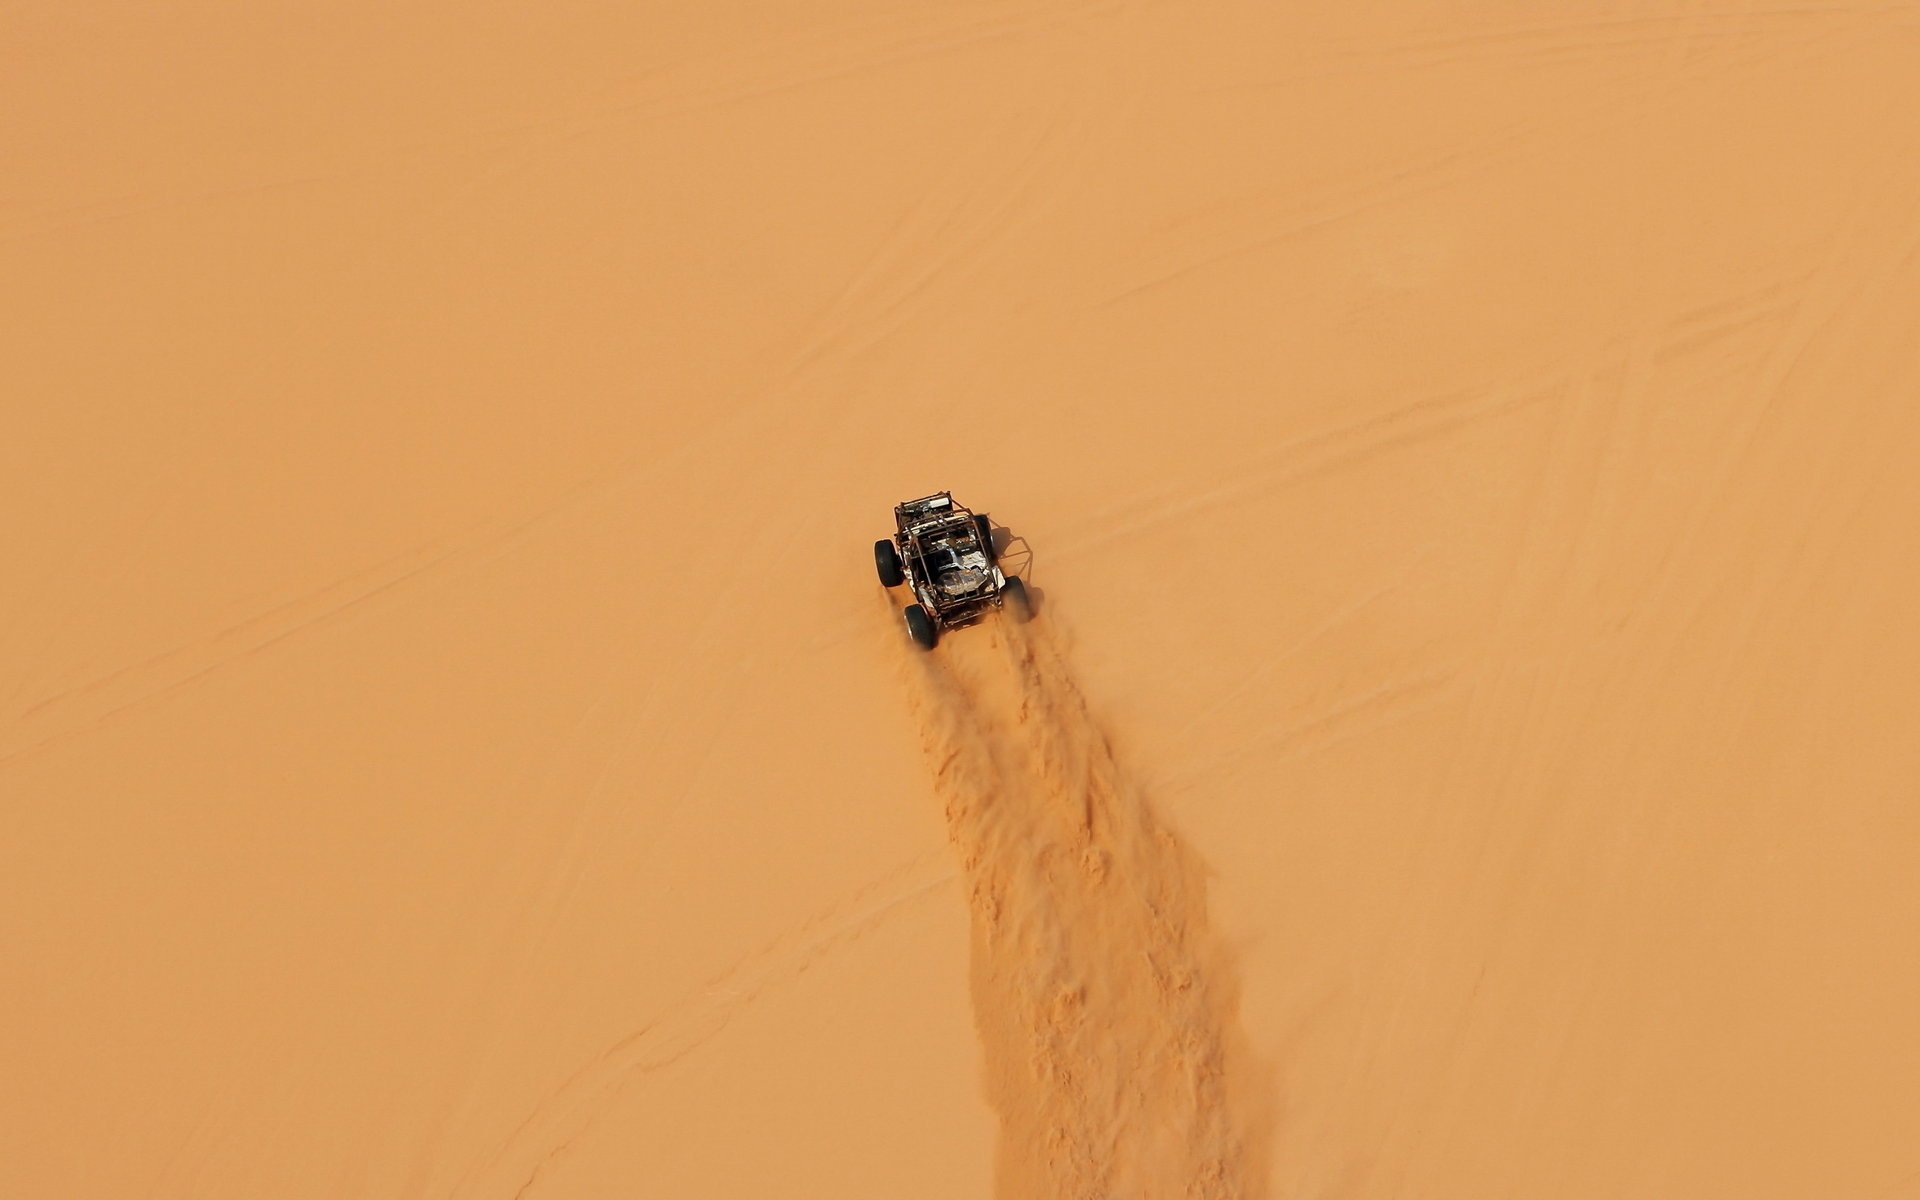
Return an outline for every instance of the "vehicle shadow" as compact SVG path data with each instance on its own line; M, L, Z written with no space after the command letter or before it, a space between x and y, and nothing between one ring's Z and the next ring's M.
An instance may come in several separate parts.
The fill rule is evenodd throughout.
M993 522L989 515L988 520L994 552L999 565L1006 575L1019 577L1025 585L1030 610L1033 615L1038 616L1045 605L1045 592L1035 584L1034 554L1027 540L1010 528Z

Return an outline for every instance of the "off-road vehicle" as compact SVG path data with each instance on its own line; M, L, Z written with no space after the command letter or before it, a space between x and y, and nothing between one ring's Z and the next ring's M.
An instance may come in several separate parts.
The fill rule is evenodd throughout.
M944 629L974 623L990 610L1005 608L1014 619L1024 621L1031 614L1024 585L1018 577L1004 575L999 566L987 517L957 504L949 492L940 492L895 506L896 534L873 544L879 582L889 589L907 583L917 601L903 609L909 635L923 648L932 649Z

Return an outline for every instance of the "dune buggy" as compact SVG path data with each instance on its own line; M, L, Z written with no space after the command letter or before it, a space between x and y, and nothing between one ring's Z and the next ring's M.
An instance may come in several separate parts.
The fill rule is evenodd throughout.
M956 503L949 492L940 492L895 506L896 534L873 545L879 582L890 589L907 582L917 602L904 608L904 621L914 642L931 650L943 630L975 622L991 610L1005 607L1016 620L1025 621L1031 612L1024 585L1018 577L1005 575L999 567L988 519Z

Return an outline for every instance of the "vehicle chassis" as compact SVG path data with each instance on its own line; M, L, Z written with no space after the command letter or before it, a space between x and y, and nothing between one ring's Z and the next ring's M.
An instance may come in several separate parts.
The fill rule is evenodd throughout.
M907 584L918 603L904 611L910 634L923 646L931 649L941 631L974 623L989 612L1013 603L1016 618L1025 619L1027 599L1022 581L1004 574L998 564L987 518L955 502L950 492L943 491L899 504L894 509L896 531L893 537L875 543L876 564L883 586Z

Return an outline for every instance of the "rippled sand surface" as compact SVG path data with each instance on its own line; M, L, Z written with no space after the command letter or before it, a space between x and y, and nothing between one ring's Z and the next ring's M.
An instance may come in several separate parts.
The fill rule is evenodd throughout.
M1920 571L1920 10L1909 4L874 3L402 6L16 4L0 25L0 1153L8 1196L89 1198L1138 1197L1920 1197L1920 738ZM1043 603L1032 626L990 621L916 655L866 559L895 502L946 487L983 512Z

